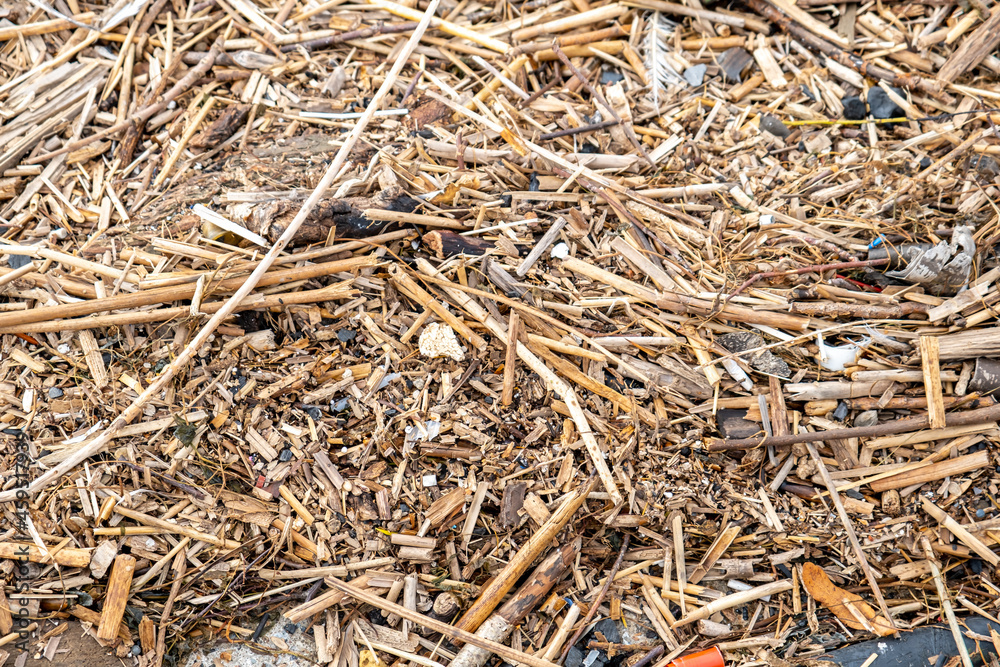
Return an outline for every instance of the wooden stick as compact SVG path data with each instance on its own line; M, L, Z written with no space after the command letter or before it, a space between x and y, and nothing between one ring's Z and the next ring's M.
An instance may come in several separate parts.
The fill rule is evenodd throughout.
M930 336L920 336L919 343L922 367L923 382L928 403L929 426L933 429L945 428L945 412L941 380L938 338Z
M981 469L989 465L990 461L989 451L984 450L942 461L913 470L901 472L870 483L870 487L873 491L880 492L894 489L898 489L959 475Z
M553 42L562 47L586 44L623 37L630 35L631 25L624 25L616 24L610 27L582 33L577 33L560 37L553 40L543 40L531 43L520 44L513 48L512 53L522 54L539 52L545 50L551 50Z
M559 580L571 565L579 552L582 543L579 537L547 556L533 572L526 583L521 586L513 597L486 620L476 632L476 636L500 643L506 640L510 633L538 604ZM491 656L488 650L466 643L450 663L450 667L482 667Z
M279 486L279 493L299 516L304 521L306 525L312 525L315 519L311 513L307 509L284 484Z
M174 558L172 569L174 578L169 594L160 617L160 624L157 637L155 667L161 667L166 650L165 642L167 630L169 625L169 617L183 581L187 565L187 556L186 549L182 549Z
M37 493L87 459L103 450L119 430L139 416L147 403L161 394L179 371L184 370L221 324L233 314L240 303L254 290L333 183L357 142L385 98L393 88L397 77L426 30L441 0L431 0L428 8L365 111L355 124L318 184L289 225L257 266L226 304L202 328L182 351L140 395L96 438L86 447L81 449L33 481L29 487L29 493ZM19 490L11 489L0 494L0 502L12 502ZM218 50L218 44L214 44L208 58L210 67Z
M372 220L421 225L433 228L442 228L466 231L470 229L469 225L461 221L441 216L436 216L379 209L367 209L363 211L364 217Z
M126 508L117 505L113 511L117 514L130 518L140 523L162 529L226 548L237 548L242 545L237 541L219 538L214 535L183 526Z
M1 287L35 271L38 269L38 265L33 262L29 262L18 269L12 270L0 277L0 287Z
M925 497L921 496L923 509L973 551L985 560L995 567L1000 563L1000 557L986 546L983 542L973 535L947 513Z
M499 53L504 54L510 49L509 45L499 40L492 38L446 20L435 18L432 13L430 20L432 27L453 36L462 38ZM371 5L378 7L398 16L411 20L421 20L421 13L414 9L386 0L368 0Z
M15 326L0 327L0 333L38 333L89 330L105 327L160 322L184 318L190 316L190 306L160 308L148 311L132 311L107 315L100 315L68 319L58 319ZM234 311L261 310L334 300L349 297L352 293L350 281L345 281L324 288L266 295L254 294L247 297ZM200 310L204 314L214 314L227 305L227 301L215 301L201 304Z
M113 280L119 280L124 278L136 284L140 279L139 275L134 273L127 274L119 269L106 266L100 263L82 259L67 253L47 248L27 248L23 246L4 243L0 245L0 253L5 254L27 255L44 259L49 259L71 267L85 271L89 271Z
M714 541L699 563L695 568L690 577L687 577L687 582L691 584L698 584L711 569L717 560L722 556L739 534L741 530L741 526L734 522L728 526L725 530L719 533Z
M22 25L17 25L0 29L0 42L11 40L20 36L25 37L52 33L64 30L70 30L95 16L94 12L85 12L76 15L69 19L59 18Z
M965 638L954 614L943 578L935 560L928 538L924 535L921 540L939 598L942 607L942 611L947 620L955 642L962 660L963 667L972 667L973 665L965 643Z
M673 628L682 627L689 624L709 617L722 610L744 605L767 596L779 594L792 588L792 580L783 580L755 587L747 591L742 591L717 599L681 618L673 624Z
M807 329L813 321L808 318L782 314L759 312L745 307L729 304L719 309L712 301L669 292L658 292L639 285L622 277L576 258L567 258L562 261L562 267L568 270L582 275L631 295L641 298L666 310L683 314L713 315L734 321L768 325L776 327L803 330Z
M856 558L865 574L871 588L878 603L883 616L894 629L896 627L889 612L883 596L855 532L853 523L847 514L836 487L835 483L812 441L807 441L805 444L826 486L855 553Z
M342 581L334 579L327 582L335 589L359 601L411 621L431 630L440 633L454 641L473 645L489 651L514 664L522 663L531 667L559 667L556 664L477 636L463 629L436 620L397 604L391 603L380 597Z
M0 559L25 560L40 563L46 563L53 559L57 565L62 566L80 568L88 567L91 559L91 554L89 550L72 548L63 548L53 554L51 558L38 547L32 544L9 542L1 542L0 547Z
M503 596L514 586L521 576L539 556L549 548L552 540L569 521L593 488L595 480L591 477L566 498L546 523L541 526L516 553L499 573L491 579L478 598L454 626L464 632L474 632L490 614L502 600Z
M490 485L487 481L480 481L477 485L466 519L461 532L462 539L461 548L463 551L467 549L477 522L486 493L489 491Z
M549 644L542 653L541 658L547 660L552 660L558 656L563 645L576 622L579 617L581 608L574 602L567 611L559 625L557 631L551 639Z
M671 522L674 547L675 565L678 584L678 590L682 592L686 590L686 561L683 537L683 517L678 511L673 517ZM680 596L679 605L682 617L687 614L686 603L683 595Z
M109 579L97 634L99 638L105 641L111 641L117 636L119 627L123 617L129 597L136 561L135 557L128 554L120 554L115 559Z
M43 307L21 312L0 313L0 327L20 327L27 324L88 315L105 311L135 308L147 305L153 305L192 298L197 289L196 283L147 290L87 301ZM375 257L367 256L271 272L261 277L256 286L267 286L308 279L375 265ZM227 279L206 286L206 292L240 290L250 278L241 276ZM234 304L235 295L226 302L235 310L248 295L247 291Z
M522 42L539 36L568 31L576 28L612 20L627 12L629 8L617 3L607 5L581 13L573 13L569 16L541 24L520 29L513 32L510 38L515 42Z
M509 406L513 400L516 375L515 376L517 355L516 350L520 325L520 319L516 311L511 310L509 314L507 347L504 366L503 381L503 386L501 396L501 404L505 406Z
M820 442L837 439L858 438L865 438L916 431L929 425L929 418L923 415L900 419L885 423L867 427L857 427L788 435L779 437L717 440L709 444L708 451L725 451L751 449L766 444L783 447L798 443L813 442ZM988 423L1000 419L1000 404L978 409L946 414L946 427Z
M283 616L293 623L297 623L340 603L345 597L345 593L334 586L334 590L329 591L315 598L284 612ZM351 581L356 590L365 589L369 587L370 576L364 573ZM336 577L323 580L329 585L339 581Z

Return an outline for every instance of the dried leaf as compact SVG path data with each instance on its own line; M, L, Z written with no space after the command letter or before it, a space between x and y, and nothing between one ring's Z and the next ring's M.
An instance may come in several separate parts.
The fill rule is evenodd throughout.
M836 615L844 624L853 629L866 630L880 636L889 636L895 632L890 622L880 615L858 595L847 591L835 585L821 567L813 563L806 563L803 567L803 583L809 593L816 601Z

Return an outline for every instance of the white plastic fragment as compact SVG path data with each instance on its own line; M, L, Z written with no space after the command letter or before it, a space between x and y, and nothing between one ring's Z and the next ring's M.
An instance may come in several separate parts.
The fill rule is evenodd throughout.
M565 242L560 242L553 247L550 252L551 257L555 259L565 259L569 254L569 248Z
M436 474L431 473L423 475L422 480L422 484L424 488L432 487L438 485Z
M429 420L424 422L406 426L404 430L405 434L405 440L407 443L421 441L432 441L440 434L441 428L441 422L437 420Z
M753 387L753 382L733 358L722 360L722 365L730 376L742 386L745 390L750 391Z
M431 323L425 327L419 338L419 350L422 356L429 358L449 357L456 361L463 361L466 353L458 341L454 331L449 325L442 323Z
M870 339L866 337L859 343L852 342L842 346L834 346L826 345L822 336L817 334L817 343L819 350L819 361L822 368L833 371L843 371L847 367L856 364L859 351L863 349L870 343Z

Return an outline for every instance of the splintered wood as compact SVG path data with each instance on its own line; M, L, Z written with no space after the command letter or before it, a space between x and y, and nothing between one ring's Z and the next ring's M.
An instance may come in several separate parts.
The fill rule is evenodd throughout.
M71 663L58 641L76 618L116 662L136 667L239 662L237 645L295 664L437 667L667 665L675 658L717 647L730 665L808 664L818 658L853 664L912 640L921 662L924 626L947 621L951 634L935 660L971 664L971 641L997 645L1000 550L1000 324L1000 212L999 10L983 2L743 0L724 5L660 0L359 0L141 0L130 2L33 1L0 5L0 504L0 665L15 651Z

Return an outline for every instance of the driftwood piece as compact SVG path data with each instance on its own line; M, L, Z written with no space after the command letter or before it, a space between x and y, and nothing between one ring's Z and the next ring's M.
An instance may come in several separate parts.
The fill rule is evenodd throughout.
M987 19L974 31L964 38L959 46L937 72L937 78L942 81L950 83L956 81L960 76L974 68L982 62L985 57L995 50L1000 41L1000 12L992 11Z
M98 637L106 641L113 640L118 633L118 629L124 615L129 596L136 560L133 556L126 554L119 554L112 565L103 609L101 613L98 631Z
M789 446L793 444L834 439L840 439L870 437L915 431L929 426L928 416L918 416L905 418L873 426L858 427L788 435L779 437L718 441L712 442L709 446L709 451L721 451L747 449L752 449L765 443L776 446ZM961 412L954 412L946 415L946 426L959 426L988 423L1000 419L1000 406L993 406Z
M526 581L505 604L487 619L476 632L477 636L497 642L503 642L509 635L512 629L526 617L541 601L569 568L580 548L581 542L579 538L555 551L542 561ZM491 655L488 650L473 645L465 644L451 663L454 667L482 667Z
M192 148L205 149L213 148L230 137L246 119L250 111L250 105L238 104L228 106L219 117L207 125L196 135L192 138L189 144Z
M520 577L541 553L547 550L551 540L569 521L577 510L583 503L596 480L592 478L565 499L549 520L534 533L527 543L523 545L509 562L490 582L480 594L479 598L466 611L456 624L456 628L473 633L486 619L501 601L503 595L512 588Z
M418 208L419 202L397 187L390 187L371 197L321 198L292 238L292 243L299 244L323 243L333 238L364 238L388 231L391 223L373 220L363 214L366 209L379 209L409 213ZM298 202L280 199L257 203L243 203L230 206L230 215L248 229L271 241L280 237L288 228L300 206Z

